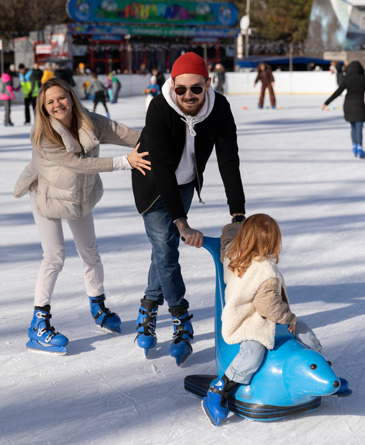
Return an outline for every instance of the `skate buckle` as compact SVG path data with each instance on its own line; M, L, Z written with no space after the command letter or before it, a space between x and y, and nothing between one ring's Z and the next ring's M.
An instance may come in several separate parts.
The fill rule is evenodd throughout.
M48 319L50 319L51 318L51 314L47 314L42 312L37 312L36 315L37 318Z

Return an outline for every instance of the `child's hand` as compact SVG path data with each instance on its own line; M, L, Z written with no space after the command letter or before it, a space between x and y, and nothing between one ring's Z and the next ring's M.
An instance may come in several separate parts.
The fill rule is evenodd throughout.
M295 327L297 326L293 325L289 325L288 330L288 331L294 335L295 333Z
M145 159L144 158L144 157L149 155L149 153L147 152L139 153L138 150L140 143L138 143L134 150L127 156L128 161L132 167L138 170L144 175L146 174L144 170L143 169L147 170L151 170L151 162Z

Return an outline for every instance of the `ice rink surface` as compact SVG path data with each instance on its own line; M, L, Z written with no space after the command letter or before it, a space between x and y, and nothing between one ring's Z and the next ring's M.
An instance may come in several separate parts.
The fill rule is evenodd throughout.
M315 95L278 95L278 109L257 110L257 95L228 96L237 125L242 175L247 201L247 215L260 212L269 214L278 220L283 234L283 249L279 265L285 278L293 311L313 328L323 345L326 357L332 361L335 372L349 381L354 394L349 398L326 397L318 410L272 422L249 421L231 414L220 428L212 426L201 409L200 400L184 390L183 381L188 374L215 374L214 341L214 265L207 250L181 246L181 261L195 331L194 354L179 369L167 352L173 329L166 305L160 308L157 324L158 348L146 359L134 341L139 300L143 297L151 250L140 218L135 209L129 172L102 173L105 195L94 211L98 243L104 264L108 306L122 317L122 336L109 334L97 327L90 316L88 299L83 284L82 267L66 223L67 259L56 287L52 304L52 325L70 339L68 356L56 356L26 351L27 332L32 315L34 286L41 258L39 238L32 218L28 196L16 201L11 195L16 179L31 156L30 127L24 127L23 105L13 106L12 114L14 128L0 126L1 263L0 326L0 445L62 444L145 445L239 445L295 444L300 445L356 445L365 443L365 186L365 160L355 159L351 152L350 126L343 118L341 96L324 112L320 108L326 97ZM209 236L219 236L221 227L231 221L214 153L207 166L201 204L195 198L189 216L190 225ZM143 128L145 116L144 96L120 99L118 104L110 106L111 118L134 128ZM105 145L100 154L105 157L126 153L130 149ZM105 113L100 104L97 112ZM84 102L89 109L92 102Z

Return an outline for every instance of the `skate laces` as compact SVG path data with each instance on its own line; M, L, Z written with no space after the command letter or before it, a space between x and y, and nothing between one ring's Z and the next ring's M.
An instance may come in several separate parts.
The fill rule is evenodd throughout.
M149 311L146 309L140 306L139 313L144 316L143 321L137 325L136 330L137 328L137 334L134 341L141 335L150 335L154 337L155 338L157 338L155 331L156 320L157 314L157 310ZM140 328L144 328L141 331Z
M35 316L39 319L43 319L45 324L45 327L39 328L37 328L37 336L41 338L44 334L48 333L47 337L43 340L47 343L49 343L52 339L52 338L56 336L60 332L55 332L55 327L51 326L49 321L52 316L51 314L47 314L42 312L37 312Z
M171 344L181 342L182 340L186 342L186 343L190 345L189 341L187 340L194 338L190 330L185 330L185 326L187 325L187 321L193 318L193 314L190 315L182 319L176 318L173 319L172 322L175 328L171 342Z

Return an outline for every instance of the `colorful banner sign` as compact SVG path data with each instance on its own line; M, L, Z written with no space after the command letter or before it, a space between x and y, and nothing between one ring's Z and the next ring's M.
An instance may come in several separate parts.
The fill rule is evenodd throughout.
M87 22L110 22L144 24L182 25L201 26L223 26L230 27L236 24L238 16L238 10L236 6L229 2L225 2L213 3L208 1L194 2L166 0L147 0L149 1L137 0L68 0L67 8L67 12L70 18L76 21Z
M72 34L108 34L131 35L165 37L198 37L205 38L209 37L216 38L236 38L240 30L237 28L212 28L190 27L162 27L140 26L118 26L92 25L80 23L68 25L69 32Z

